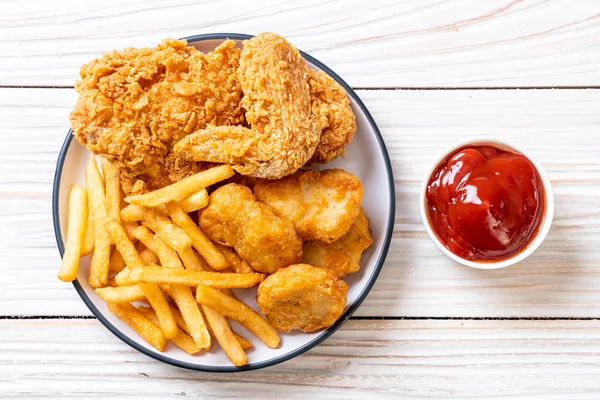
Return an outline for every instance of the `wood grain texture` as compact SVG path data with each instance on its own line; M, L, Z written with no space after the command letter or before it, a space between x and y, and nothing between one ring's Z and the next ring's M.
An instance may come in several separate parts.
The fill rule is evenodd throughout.
M387 144L395 173L397 212L393 240L386 263L377 283L357 313L362 316L489 317L500 316L533 317L600 317L600 165L597 158L600 151L600 138L598 134L600 90L496 90L410 91L358 91L378 123ZM423 230L418 209L418 192L423 175L439 151L467 137L482 134L497 136L523 144L545 165L553 184L557 206L553 227L543 246L525 262L507 269L492 271L473 270L456 265L439 252ZM68 127L68 114L75 100L74 91L65 89L0 89L0 251L2 255L0 287L0 315L90 315L72 287L56 280L59 258L53 234L50 197L56 159Z
M165 37L182 37L201 33L234 32L254 34L264 31L278 31L299 47L321 60L343 76L351 85L359 87L439 87L600 86L600 1L580 0L575 6L571 0L464 0L452 1L428 0L392 2L377 0L283 2L272 0L258 2L222 1L189 1L106 0L101 3L75 0L52 2L41 0L5 0L0 3L0 85L73 86L79 67L104 52L131 46L154 45Z
M56 398L117 396L159 399L188 396L216 399L260 399L271 398L304 399L308 397L323 399L501 398L506 399L596 399L600 390L600 321L350 321L332 337L302 356L282 364L250 373L214 374L188 371L157 362L122 343L95 320L0 320L0 396L31 398L35 396Z

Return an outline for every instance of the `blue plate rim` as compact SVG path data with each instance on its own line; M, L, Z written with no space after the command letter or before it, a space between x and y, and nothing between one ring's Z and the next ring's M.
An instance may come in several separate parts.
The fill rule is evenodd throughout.
M317 337L292 351L265 361L248 364L242 367L230 366L209 366L181 361L150 350L142 346L121 331L108 320L93 303L77 280L73 281L74 287L85 304L100 322L117 337L134 349L150 357L168 364L191 370L207 372L240 372L260 369L282 363L308 351L327 339L345 323L360 306L374 285L383 267L391 242L395 217L395 185L390 157L379 129L372 116L362 101L352 88L336 73L317 59L304 52L300 51L304 58L336 80L354 100L366 117L374 132L383 156L387 174L389 191L390 211L386 229L384 242L375 267L367 283L356 300L332 326L325 330ZM64 164L68 150L73 138L72 131L70 128L58 156L53 185L52 202L52 209L54 230L59 252L62 258L64 251L64 245L61 233L59 213L59 199L60 185ZM209 40L221 39L248 40L253 35L234 33L212 33L194 35L182 38L190 43Z

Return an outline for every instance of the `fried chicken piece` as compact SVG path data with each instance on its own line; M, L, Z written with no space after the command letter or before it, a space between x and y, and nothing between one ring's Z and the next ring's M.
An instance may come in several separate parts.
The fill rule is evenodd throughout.
M310 241L318 240L329 243L337 240L347 232L356 219L360 211L363 192L360 180L352 174L341 169L332 169L321 171L300 171L288 177L277 180L260 180L254 184L254 194L258 200L270 206L276 214L293 222L299 235L303 240Z
M322 71L310 70L309 81L310 88L313 99L313 110L319 119L322 130L320 141L309 163L310 164L323 163L327 163L344 153L345 147L350 143L354 136L356 129L356 119L351 107L350 101L344 88L332 78Z
M233 183L220 187L211 194L209 204L202 212L200 218L200 226L203 232L213 241L233 248L254 270L264 273L273 273L280 268L299 262L302 255L302 241L298 236L292 222L277 216L268 206L257 201L249 188Z
M210 124L215 125L236 125L244 121L241 105L241 87L236 74L240 53L234 41L225 41L211 53L204 54L180 40L166 40L154 48L128 48L121 52L114 51L83 66L80 72L81 80L77 82L76 87L79 97L70 117L74 136L94 153L120 161L123 171L122 177L126 191L139 190L145 185L136 182L139 178L152 190L171 183L176 179L198 172L200 166L193 162L170 155L173 145L187 135Z
M257 296L257 303L269 322L275 329L286 332L297 329L306 332L312 332L332 326L343 313L347 298L348 286L344 281L340 280L324 269L314 267L307 264L296 264L279 270L274 274L267 277L259 286Z
M371 246L373 242L368 220L362 207L358 216L348 232L339 239L331 243L326 243L318 241L304 242L302 262L317 267L326 269L338 278L342 278L352 273L357 272L360 268L360 262L362 253Z
M210 126L185 138L175 146L174 151L189 160L228 163L241 174L255 177L275 179L291 174L304 165L312 156L319 142L321 129L312 108L312 98L308 82L309 70L304 59L296 48L279 35L266 32L245 41L237 73L243 92L242 106L246 111L245 117L251 128L240 126Z

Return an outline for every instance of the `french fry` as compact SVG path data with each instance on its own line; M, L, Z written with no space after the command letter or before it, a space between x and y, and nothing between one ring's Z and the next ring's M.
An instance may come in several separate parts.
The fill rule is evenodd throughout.
M144 248L140 253L140 257L143 259L146 264L158 264L159 262L157 255L147 248Z
M145 221L149 228L153 231L170 246L177 251L182 252L192 245L192 241L188 235L180 228L175 225L170 219L151 209L146 209Z
M135 285L112 287L107 287L95 289L98 296L108 303L125 303L147 299L142 289L138 284L133 284Z
M180 200L196 192L213 184L228 178L234 175L233 169L228 165L220 165L198 173L189 177L183 179L178 182L154 191L140 195L129 196L125 198L125 201L131 204L135 204L150 207L155 207L173 201Z
M118 286L127 286L137 284L137 283L132 280L130 276L130 270L128 267L124 267L114 278L115 282Z
M155 242L154 235L149 229L144 226L138 226L132 232L134 237L141 242L151 251L157 255L157 248Z
M86 191L81 185L73 185L70 191L68 209L69 207L68 222L67 239L60 269L58 274L58 278L63 281L68 282L75 280L77 276L82 246L85 237L88 208Z
M199 271L206 271L207 269L212 270L204 260L201 256L197 255L196 251L192 248L187 248L184 252L179 254L179 256L184 265L185 269Z
M138 268L130 270L130 278L135 282L158 283L175 285L196 286L201 284L217 288L246 288L255 286L264 280L265 275L257 273L246 274L226 273L210 272L154 267L146 267Z
M137 226L139 226L137 222L122 222L121 224L125 230L129 239L133 242L135 239L133 235L133 232Z
M179 204L186 213L190 213L191 212L196 211L205 207L208 205L209 199L208 193L206 189L203 189L195 193L186 197L178 202Z
M120 171L117 160L109 160L103 157L101 160L101 166L105 182L105 188L106 192L105 203L107 216L111 217L118 222L120 222L120 194L121 190L120 185Z
M131 269L136 269L145 266L146 264L127 235L125 229L117 222L111 218L104 218L104 224L110 236L112 242L116 247L126 264Z
M93 208L91 207L91 203L89 191L86 190L87 194L88 213L87 217L86 230L84 240L82 246L81 252L81 256L87 255L93 251L95 243L95 226L93 214Z
M109 270L115 272L120 272L126 265L126 264L122 257L120 253L116 248L111 255Z
M214 244L225 257L228 261L232 270L237 273L250 273L255 272L245 260L243 260L233 248L214 243Z
M171 311L174 318L179 328L189 335L190 333L189 329L183 317L178 309L174 306L170 304Z
M176 225L184 231L191 240L192 245L212 268L219 271L228 267L229 263L224 256L204 234L198 226L184 210L176 202L172 202L166 205L171 218Z
M168 303L162 291L157 284L149 283L140 283L139 286L150 304L156 313L159 320L159 324L166 338L170 339L177 335L178 331L178 328L172 314Z
M204 313L209 329L224 351L233 364L237 366L241 366L247 364L247 358L246 354L230 328L225 317L209 307L201 305L202 310Z
M110 241L108 233L104 225L104 220L106 216L105 199L105 191L101 177L94 157L92 156L87 164L86 173L86 184L88 192L88 198L91 201L89 205L93 210L94 222L95 230L94 234L95 238L94 251L91 260L90 266L89 283L94 288L101 287L107 283L110 260Z
M236 339L240 344L243 350L245 351L253 348L254 346L251 342L246 339L234 331L232 330L233 333L236 338Z
M155 235L155 239L154 237L158 257L161 265L166 268L183 269L182 263L178 256L176 251L169 246L159 237Z
M107 308L133 329L147 342L161 352L165 350L166 344L166 339L161 329L155 324L147 318L138 310L129 303L111 304L107 304Z
M122 221L127 222L132 222L139 221L144 219L145 212L145 208L141 206L133 204L130 204L120 210L120 217Z
M199 285L196 292L196 299L200 304L211 308L225 317L239 322L251 331L270 348L277 348L280 340L279 336L273 327L262 317L250 307L242 302L215 289L204 285Z
M113 278L109 278L107 284L110 287L117 287L119 286L116 281L115 277L111 277Z
M197 353L202 350L198 347L190 336L181 330L178 329L177 335L170 339L176 345L188 353L192 355ZM159 324L159 320L154 310L151 307L139 306L136 308L147 318L154 323L158 325Z
M190 335L199 348L204 349L211 349L212 341L205 322L198 305L195 300L189 287L178 285L174 285L167 288L161 284L161 288L166 291L175 302L189 330Z

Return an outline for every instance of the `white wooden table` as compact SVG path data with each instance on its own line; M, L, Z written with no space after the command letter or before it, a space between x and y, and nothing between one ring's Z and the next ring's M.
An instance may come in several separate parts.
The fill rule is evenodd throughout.
M163 399L172 396L260 399L272 397L330 399L417 398L539 398L600 399L600 74L600 1L535 0L377 1L174 1L124 0L82 1L2 0L0 10L0 397L101 397L115 395ZM292 361L256 372L220 375L187 371L156 362L124 345L93 318L72 287L56 280L59 261L52 226L51 193L56 157L69 125L67 116L76 98L73 87L80 65L107 50L154 44L164 38L212 32L255 33L274 30L330 66L355 88L377 121L389 149L395 173L397 214L392 245L380 279L353 319L325 343ZM425 168L440 150L468 135L497 135L523 144L547 167L557 200L554 226L542 247L524 263L504 270L478 271L455 265L439 252L423 231L418 210L418 190Z

